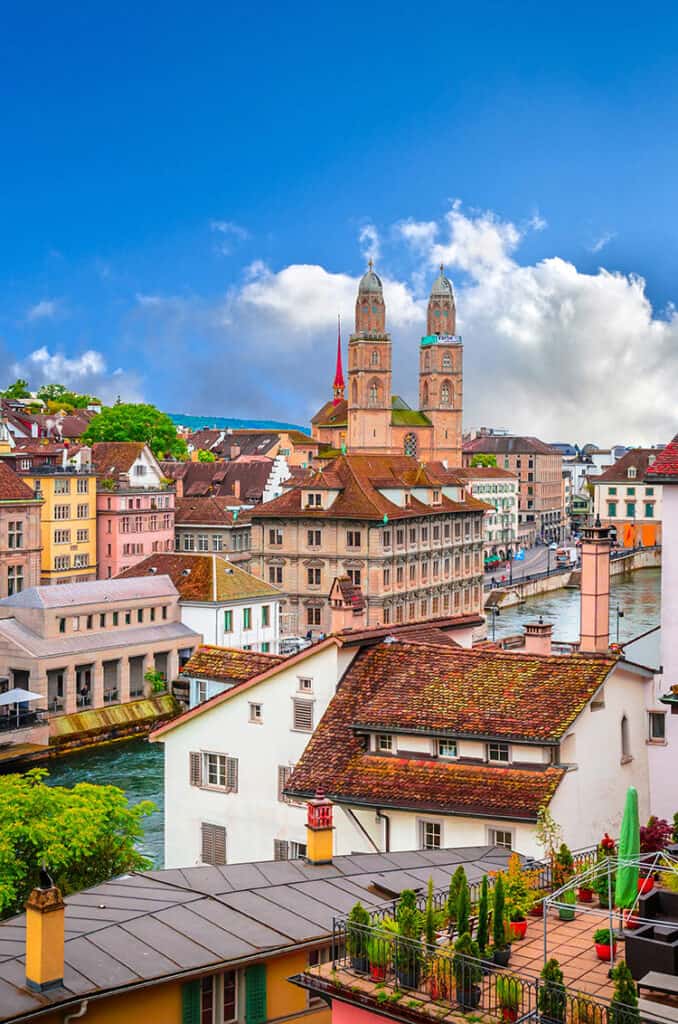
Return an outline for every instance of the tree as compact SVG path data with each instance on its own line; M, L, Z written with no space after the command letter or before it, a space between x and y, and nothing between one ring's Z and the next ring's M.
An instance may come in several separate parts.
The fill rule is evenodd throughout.
M170 418L155 407L148 404L138 404L120 403L103 410L93 418L81 439L83 443L137 441L147 443L158 459L167 457L182 459L186 458L187 452L185 441L177 435L176 427Z
M610 1005L610 1018L611 1024L639 1024L640 1016L638 1005L637 989L630 970L625 961L620 960L610 973L614 986L613 998Z
M467 932L470 932L470 897L469 888L465 875L458 891L456 917L456 926L457 934L460 936Z
M467 883L466 874L464 868L460 864L455 871L450 880L449 891L447 903L448 918L451 923L456 922L458 896L461 885Z
M52 383L41 386L37 393L37 397L47 403L49 411L66 410L80 408L86 408L89 404L99 403L98 399L88 394L83 394L73 391L58 383Z
M471 467L496 467L497 463L496 456L491 454L477 454L472 456L471 461Z
M204 463L212 463L216 461L216 456L211 452L207 450L201 449L198 452L198 461Z
M9 399L22 399L30 397L30 392L28 389L28 382L23 379L17 379L14 383L9 386L4 391L0 392L0 396Z
M0 918L19 912L37 882L41 865L45 863L57 886L66 894L94 885L125 872L150 868L151 862L135 849L135 843L143 836L142 819L156 808L152 802L144 801L130 807L123 791L115 786L80 783L71 788L46 785L46 769L36 768L22 774L4 775L0 789Z
M478 908L477 942L480 950L480 955L484 957L489 941L489 929L488 908L489 900L487 875L483 875Z

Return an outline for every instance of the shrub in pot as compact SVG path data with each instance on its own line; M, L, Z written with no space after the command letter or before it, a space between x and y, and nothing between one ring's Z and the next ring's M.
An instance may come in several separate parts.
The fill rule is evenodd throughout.
M420 916L417 910L408 905L400 904L397 913L398 933L395 939L394 958L394 963L397 980L400 987L415 989L420 985L423 948L420 941Z
M612 931L608 928L601 928L594 931L593 939L597 957L602 961L609 963L616 953L616 940Z
M394 937L394 933L385 929L376 929L371 932L368 940L366 949L369 965L370 976L374 980L380 981L385 979L392 955Z
M588 885L579 885L577 892L577 897L580 902L585 903L590 903L593 901L594 891L592 887Z
M566 1008L566 992L563 974L557 959L550 958L539 973L543 983L539 987L538 1000L538 1007L541 1017L541 1021L545 1024L560 1024L564 1021Z
M449 890L447 902L448 923L451 929L456 922L458 895L462 884L467 884L467 878L464 868L460 865L452 876L450 880Z
M640 1024L640 1016L638 1008L638 1002L637 989L629 968L622 959L611 971L611 977L614 982L614 991L609 1010L609 1024Z
M479 950L479 954L481 958L485 958L489 941L489 902L488 879L486 874L482 878L478 909L477 933L476 938Z
M501 1011L502 1020L506 1022L516 1022L521 1004L523 988L522 982L516 977L509 975L498 975L496 977L496 991L497 1001Z
M605 909L609 909L609 893L611 890L612 900L614 901L615 888L616 884L616 871L613 867L610 873L609 888L608 887L608 872L602 868L610 862L605 854L601 854L598 861L600 872L594 880L592 886L598 898L600 907Z
M527 878L522 869L519 855L513 852L509 859L507 872L503 874L506 914L508 918L512 935L516 939L524 938L527 927L526 915L533 903L533 895Z
M559 907L558 912L560 920L567 921L574 920L575 916L576 894L573 890L567 890L558 897L558 902L564 905Z
M449 947L436 952L431 961L430 978L430 995L432 1000L442 1000L451 1001L452 997L453 959Z
M566 843L561 843L555 858L553 870L553 879L554 885L557 889L566 883L572 875L574 867L573 857Z
M508 965L510 958L510 940L508 936L505 918L505 906L503 877L500 873L495 884L493 898L492 932L493 936L493 961L500 966Z
M453 963L454 969L457 1001L465 1008L473 1008L479 1006L481 995L480 982L482 978L482 970L479 960L479 951L478 944L472 940L470 933L466 931L455 941L455 955Z
M369 913L358 901L353 907L348 915L347 926L346 945L352 968L361 973L367 973L369 965L367 947L369 936L369 928L371 921Z

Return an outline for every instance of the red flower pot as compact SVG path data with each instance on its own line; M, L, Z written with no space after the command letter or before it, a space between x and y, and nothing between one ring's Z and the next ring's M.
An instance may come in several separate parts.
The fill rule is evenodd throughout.
M654 879L650 876L645 877L639 877L638 882L638 893L645 894L650 892L654 886Z
M374 964L370 964L370 976L373 980L380 981L385 980L386 974L386 967L384 966Z
M532 906L529 911L530 916L538 918L542 918L543 916L544 908L543 904L540 900Z
M585 887L579 887L578 892L578 898L580 902L585 903L592 903L593 899L593 890L589 888Z
M633 930L640 926L640 921L636 914L628 910L624 910L622 913L622 920L623 928Z
M608 962L610 961L611 947L606 944L600 944L596 943L595 948L597 956L601 961ZM616 955L616 942L612 951L614 957Z
M518 1014L518 1009L514 1008L502 1007L501 1010L502 1020L508 1024L513 1024L517 1020Z
M526 919L521 921L510 921L510 930L515 939L522 940L525 936L527 928L527 923Z

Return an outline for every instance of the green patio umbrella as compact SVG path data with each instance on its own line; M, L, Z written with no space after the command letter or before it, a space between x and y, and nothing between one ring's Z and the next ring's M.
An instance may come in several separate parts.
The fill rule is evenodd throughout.
M618 869L616 877L615 896L615 904L621 908L631 908L637 900L639 871L638 862L640 851L640 832L637 790L633 787L629 787L627 791L624 813L621 827L618 851Z

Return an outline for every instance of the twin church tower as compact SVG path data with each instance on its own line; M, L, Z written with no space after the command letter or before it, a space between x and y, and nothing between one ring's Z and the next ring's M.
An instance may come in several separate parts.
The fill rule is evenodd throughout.
M392 395L392 342L386 328L386 310L381 280L371 262L359 285L355 311L355 330L348 342L348 395L344 381L339 340L333 398L311 419L314 438L351 454L410 455L424 462L444 459L449 466L461 466L462 406L462 342L456 334L456 314L453 287L441 268L430 293L427 312L427 334L421 339L419 362L419 410L412 410L400 397Z

